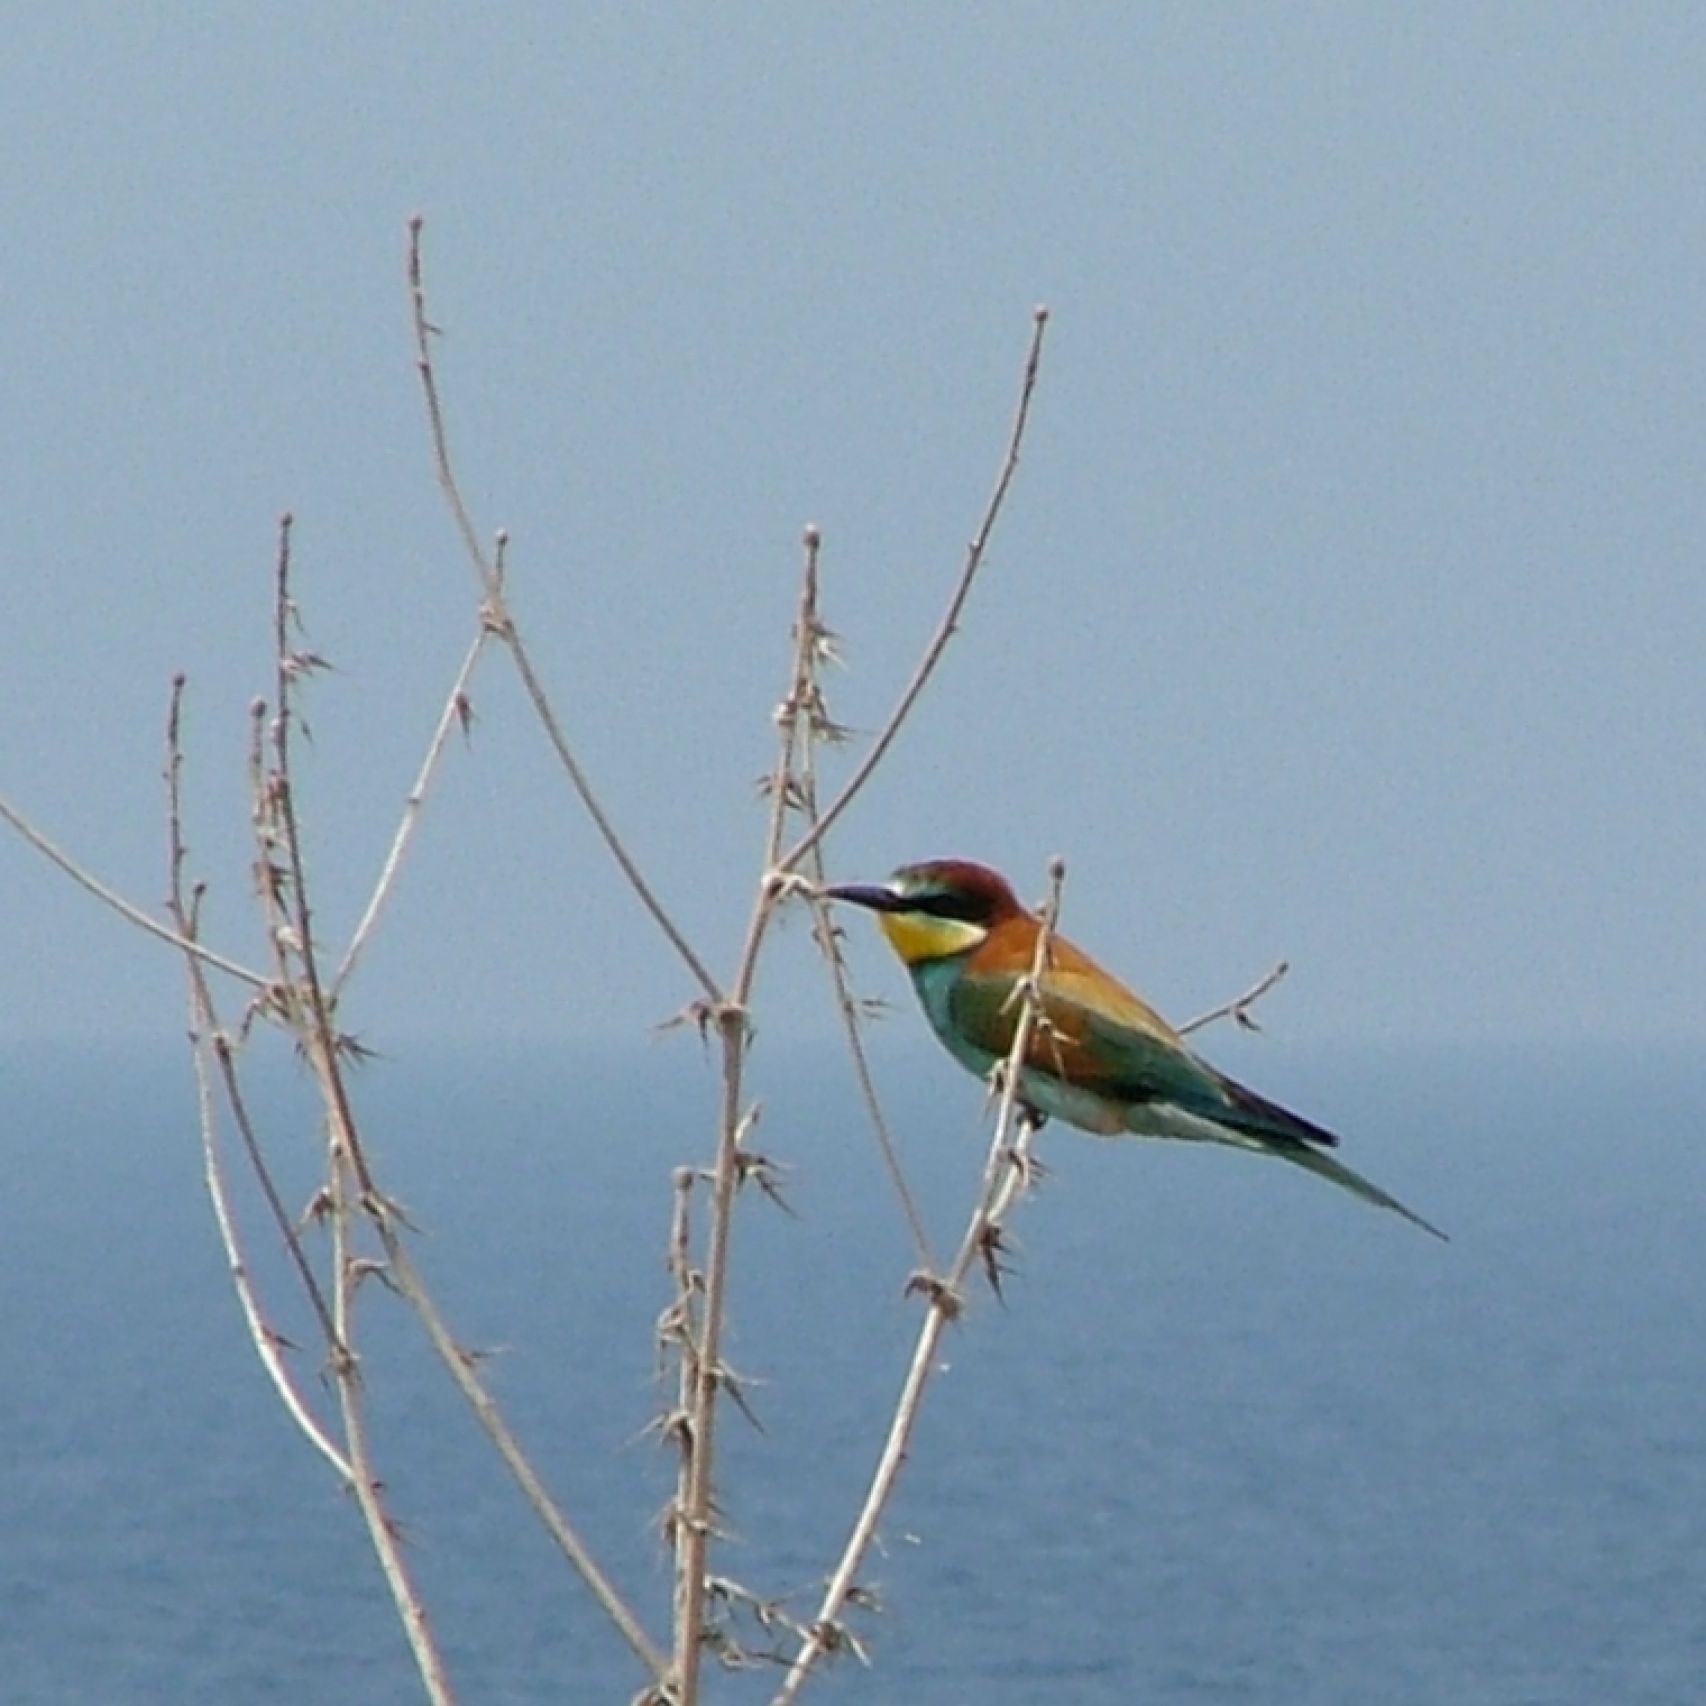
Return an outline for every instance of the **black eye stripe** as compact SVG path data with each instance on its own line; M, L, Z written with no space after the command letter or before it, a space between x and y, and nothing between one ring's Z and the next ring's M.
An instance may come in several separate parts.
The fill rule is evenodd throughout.
M988 902L980 897L959 893L934 893L908 897L908 909L944 919L974 923L986 922L989 912Z

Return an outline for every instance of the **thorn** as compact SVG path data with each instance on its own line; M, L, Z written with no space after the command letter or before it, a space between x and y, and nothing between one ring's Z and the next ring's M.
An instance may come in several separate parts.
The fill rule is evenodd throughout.
M654 1030L661 1033L691 1024L697 1030L702 1044L708 1043L709 1034L717 1015L715 1006L708 999L700 997L691 1001L670 1017L655 1024Z
M846 1598L848 1604L874 1612L881 1612L883 1608L880 1589L874 1585L853 1584L849 1588Z
M1039 1183L1050 1176L1050 1169L1037 1158L1029 1147L1017 1143L1006 1146L1004 1158L1019 1176L1019 1187L1022 1192L1029 1192ZM1020 1116L1029 1123L1027 1113ZM1032 1131L1040 1128L1033 1124Z
M741 1149L736 1154L736 1175L737 1189L745 1185L749 1180L758 1186L767 1198L792 1218L799 1219L798 1215L782 1194L780 1175L788 1170L760 1153ZM744 1124L740 1138L744 1139L745 1129Z
M766 1431L744 1394L740 1380L726 1363L718 1363L716 1370L716 1381L727 1393L736 1406L756 1431L762 1433Z
M999 1259L1007 1249L1001 1224L990 1221L983 1229L979 1237L978 1247L987 1280L998 1301L1005 1307L1006 1301L1002 1287L1002 1275L1013 1271Z
M411 1233L419 1233L420 1229L399 1199L373 1191L362 1193L361 1206L366 1214L375 1221L386 1221L395 1220Z
M387 1264L379 1259L362 1257L351 1260L348 1265L348 1274L353 1284L358 1287L369 1278L374 1278L391 1290L397 1290Z
M947 1320L956 1321L963 1312L964 1302L962 1295L940 1276L920 1268L910 1273L903 1292L904 1296L919 1294L925 1296L933 1307L939 1309Z
M665 1412L648 1423L645 1432L657 1432L661 1444L675 1444L685 1451L690 1450L694 1436L691 1414L684 1408L677 1407ZM680 1513L672 1513L672 1520L680 1520Z

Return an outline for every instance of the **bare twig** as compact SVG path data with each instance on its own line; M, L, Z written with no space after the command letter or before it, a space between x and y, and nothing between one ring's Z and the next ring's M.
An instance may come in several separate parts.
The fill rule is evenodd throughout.
M813 900L814 921L819 944L828 962L836 998L853 1063L856 1082L881 1155L906 1220L922 1272L935 1272L935 1263L926 1228L907 1179L876 1086L862 1032L859 1002L852 990L849 971L841 947L840 934L827 905L821 898ZM825 874L818 845L807 854L811 877L820 887ZM815 808L815 787L808 787L808 799Z
M1230 1017L1242 1029L1258 1031L1262 1028L1250 1015L1250 1008L1285 977L1290 969L1288 961L1282 959L1268 972L1241 995L1194 1017L1178 1027L1179 1035L1187 1035L1220 1019Z
M947 1274L929 1286L926 1313L872 1480L846 1545L830 1577L817 1612L771 1705L790 1706L820 1658L849 1640L839 1617L855 1591L856 1577L896 1485L944 1329L963 1309L962 1288L973 1263L989 1253L1006 1213L1031 1176L1029 1152L1036 1121L1022 1101L1022 1072L1034 1030L1042 1018L1040 989L1051 948L1065 873L1064 862L1057 857L1050 862L1050 891L1040 915L1040 927L1010 1050L1000 1070L1002 1081L999 1111L987 1158L980 1196Z
M489 558L481 545L455 475L431 351L431 339L437 330L428 316L422 264L422 219L411 218L408 266L417 359L433 447L435 474L485 594L484 621L507 645L527 694L572 788L625 879L706 996L713 1004L721 995L716 982L650 884L615 827L576 756L538 676L506 603L502 558L508 535L499 534L497 555Z
M712 1002L720 998L718 984L637 865L592 788L590 781L576 758L516 628L511 621L503 635L525 689L551 745L578 798L623 876L706 996Z
M353 1485L353 1471L347 1459L311 1409L284 1360L282 1335L268 1323L243 1255L221 1161L211 1075L206 1059L204 1030L210 1019L192 996L193 1020L192 1049L203 1150L204 1178L227 1261L228 1270L254 1350L288 1415L347 1487Z
M649 1635L538 1476L468 1356L450 1330L389 1218L377 1217L373 1220L382 1242L393 1285L415 1311L431 1343L542 1525L654 1680L661 1681L667 1672L668 1658Z
M968 547L963 569L937 628L894 709L856 769L827 808L777 864L784 871L794 870L807 851L817 844L856 797L886 753L934 671L952 635L986 553L987 546L1017 468L1022 443L1040 367L1041 347L1048 319L1048 308L1040 305L1033 311L1033 330L1010 434L992 494Z
M203 1039L221 1079L225 1102L237 1129L247 1159L259 1185L270 1216L279 1233L319 1325L330 1355L336 1353L340 1346L332 1311L310 1263L297 1226L284 1202L265 1155L236 1067L235 1049L227 1029L220 1024L206 984L197 983L197 1003L205 1019L207 1034Z
M445 704L419 772L405 802L403 813L376 885L332 980L332 996L335 1002L354 969L396 879L404 853L415 830L430 783L454 728L466 725L468 714L468 687L476 665L492 632L483 622L464 657Z
M264 976L164 925L111 889L55 844L1 795L0 818L4 818L22 837L83 888L132 923L179 950L235 978L253 988L266 990L269 982Z
M487 558L455 478L445 422L428 341L438 330L428 318L423 278L421 244L423 219L417 214L409 220L408 277L417 350L417 366L423 389L434 450L435 475L487 599L501 599L502 589L496 564Z

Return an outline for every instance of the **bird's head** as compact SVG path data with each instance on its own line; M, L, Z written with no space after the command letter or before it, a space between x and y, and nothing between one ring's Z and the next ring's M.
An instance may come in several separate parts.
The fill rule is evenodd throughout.
M1024 911L1007 882L994 870L974 862L949 859L904 865L883 885L834 885L823 890L828 896L873 910L887 939L908 967L958 955L978 947L997 924Z

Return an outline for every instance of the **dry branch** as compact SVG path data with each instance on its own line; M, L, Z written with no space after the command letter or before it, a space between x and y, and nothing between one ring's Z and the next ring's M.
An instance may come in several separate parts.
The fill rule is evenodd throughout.
M489 559L480 544L453 468L430 342L437 329L428 316L423 273L421 240L423 221L417 216L410 221L408 269L417 357L433 448L435 474L485 594L483 620L506 644L529 699L572 788L630 887L710 1001L718 1000L718 984L654 890L616 828L575 753L532 662L507 603L502 568L507 535L499 533L497 554Z
M468 687L492 630L483 621L466 653L452 685L419 773L405 800L404 811L374 889L349 942L331 984L334 1003L347 982L377 922L381 910L395 884L405 852L418 825L426 795L454 727L467 728L469 715Z
M266 977L164 925L94 876L88 869L61 849L17 808L0 795L0 816L23 838L79 885L128 921L179 950L263 992L269 987Z
M1178 1027L1180 1035L1187 1035L1223 1018L1231 1017L1241 1029L1256 1031L1262 1029L1249 1013L1253 1005L1279 983L1289 972L1289 962L1283 959L1241 994L1192 1018Z
M816 821L778 863L782 870L794 870L805 853L815 847L857 796L883 758L930 679L951 637L985 557L988 544L1015 474L1039 371L1043 338L1049 315L1046 306L1039 305L1033 312L1033 330L1024 365L1020 391L1006 447L991 495L969 544L963 568L938 625L897 704L852 775Z

